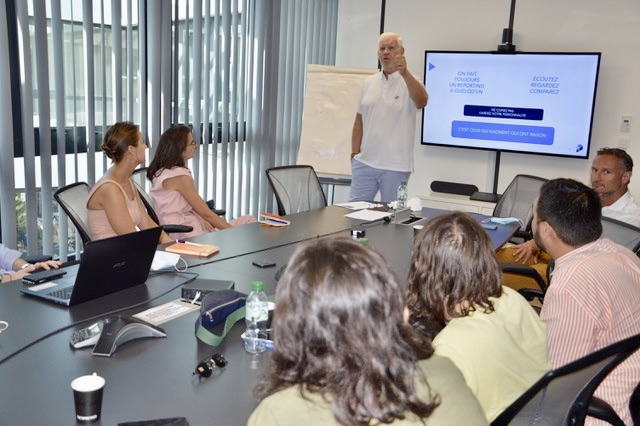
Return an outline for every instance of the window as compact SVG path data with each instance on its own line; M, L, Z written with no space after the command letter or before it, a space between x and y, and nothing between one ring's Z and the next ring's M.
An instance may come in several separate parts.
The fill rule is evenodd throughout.
M149 156L153 155L154 144L164 129L177 122L193 125L195 139L202 144L190 166L202 197L225 207L229 218L270 208L274 199L267 189L264 171L267 167L295 162L301 124L306 63L334 64L338 0L282 0L275 3L258 0L163 0L149 1L7 0L8 8L0 12L10 25L0 31L6 32L10 62L1 66L0 80L10 86L11 99L0 101L1 111L8 110L0 122L13 130L14 137L0 141L4 152L13 151L13 159L0 159L0 167L14 177L0 184L0 199L17 199L15 206L0 205L0 220L3 242L34 252L47 252L64 259L80 252L80 241L63 213L59 213L51 195L58 187L78 181L96 182L109 165L99 148L105 128L116 121L132 121L139 125L149 144Z

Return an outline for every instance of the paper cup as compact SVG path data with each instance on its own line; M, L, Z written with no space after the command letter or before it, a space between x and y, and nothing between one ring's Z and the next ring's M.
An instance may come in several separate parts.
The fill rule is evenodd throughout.
M76 378L71 383L74 395L75 410L77 422L85 423L89 423L100 420L103 391L105 383L105 379L94 373L91 375L87 375Z

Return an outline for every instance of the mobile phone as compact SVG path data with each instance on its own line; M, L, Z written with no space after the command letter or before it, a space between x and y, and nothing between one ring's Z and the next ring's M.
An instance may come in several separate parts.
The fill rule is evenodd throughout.
M263 259L258 261L254 261L251 263L255 266L262 268L272 267L276 266L276 262L273 261L268 259Z
M488 223L481 223L482 227L488 230L495 230L497 229L497 225L496 224Z
M59 269L51 269L37 272L27 275L22 278L23 283L30 285L38 284L46 282L63 276L67 274L67 272L63 270Z

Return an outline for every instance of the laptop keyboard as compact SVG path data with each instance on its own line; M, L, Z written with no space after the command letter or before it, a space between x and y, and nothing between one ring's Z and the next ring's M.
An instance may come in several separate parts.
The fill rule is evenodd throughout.
M73 287L68 287L49 292L48 295L54 297L65 300L70 299L72 293Z

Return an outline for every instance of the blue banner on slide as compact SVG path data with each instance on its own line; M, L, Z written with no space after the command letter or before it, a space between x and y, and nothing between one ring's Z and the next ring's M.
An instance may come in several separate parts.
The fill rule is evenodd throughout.
M464 115L467 116L477 117L498 118L541 121L544 117L544 110L540 108L528 108L508 107L484 105L464 105Z
M519 143L523 143L543 145L553 145L555 131L553 127L532 126L489 123L461 121L452 121L451 132L451 137L460 138L484 140L490 140Z

